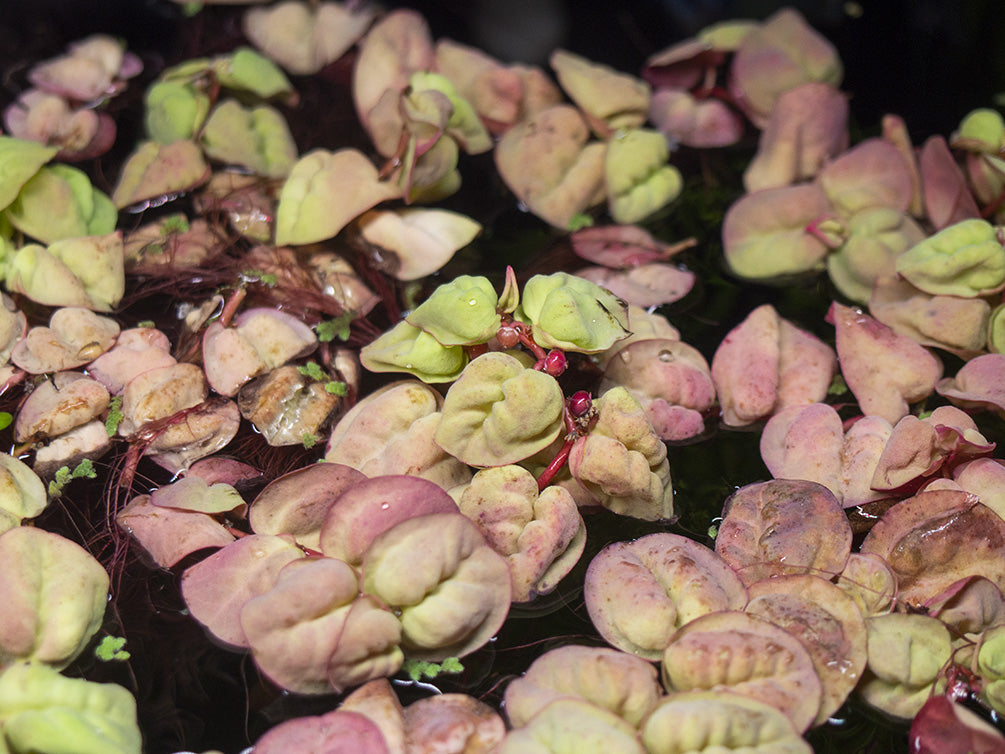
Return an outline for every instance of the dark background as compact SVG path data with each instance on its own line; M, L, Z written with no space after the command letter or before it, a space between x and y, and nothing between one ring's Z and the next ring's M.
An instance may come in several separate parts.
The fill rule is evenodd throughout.
M861 126L869 130L887 111L902 115L916 139L936 133L948 135L971 108L994 105L993 95L1005 90L1005 17L997 0L795 0L786 4L775 0L628 0L621 2L558 0L414 0L385 6L406 5L424 12L436 36L447 36L476 45L504 59L539 63L557 45L626 71L636 72L647 56L713 22L733 18L763 18L784 5L797 6L815 27L837 45L847 71L842 89L852 95L853 112ZM182 16L182 8L169 0L107 0L99 3L76 0L1 0L0 5L0 66L5 73L0 97L5 103L18 93L11 79L27 61L57 54L69 42L99 30L125 37L131 50L173 61L180 56L177 28Z

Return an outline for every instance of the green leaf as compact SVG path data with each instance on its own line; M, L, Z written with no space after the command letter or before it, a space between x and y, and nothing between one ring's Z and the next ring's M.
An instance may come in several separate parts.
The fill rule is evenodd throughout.
M265 99L281 95L289 95L294 91L291 83L277 65L256 51L248 47L240 47L233 54L214 60L213 68L219 82L223 86L232 90L246 91Z
M345 382L330 379L330 376L320 365L313 361L309 361L304 365L297 367L297 371L302 375L307 377L315 381L324 383L324 388L327 393L340 396L344 396L348 394L348 388Z
M36 244L27 244L10 257L6 273L7 291L22 293L39 303L51 306L77 306L99 311L110 311L118 304L125 292L125 279L122 235L114 232L99 236L87 235L59 240L45 248Z
M0 430L7 428L12 423L13 419L12 415L7 412L0 412Z
M464 668L457 656L444 659L442 663L413 659L406 659L401 668L413 681L418 682L424 678L433 679L443 673L454 674L463 672Z
M203 125L209 112L211 102L210 98L196 83L180 80L167 80L154 82L148 89L145 96L145 125L147 133L152 140L161 144L167 144L180 139L192 139Z
M119 425L125 415L121 412L122 400L122 396L118 395L111 398L108 410L108 414L104 423L106 431L109 437L115 436Z
M343 397L348 394L348 388L345 382L339 381L327 381L324 386L326 393L337 395Z
M53 480L49 482L48 492L51 497L56 497L62 494L63 489L71 480L79 478L96 478L97 474L90 459L84 459L71 471L68 466L64 466L58 469Z
M150 141L140 143L127 159L120 172L119 180L112 195L113 204L120 209L141 201L189 190L209 179L210 171L198 146L190 140L177 140L165 145Z
M683 188L683 178L678 169L667 163L669 152L666 137L658 131L647 129L630 129L616 133L609 142L605 160L605 174L609 197L609 210L613 219L619 224L632 224L640 221L679 196Z
M499 330L501 318L497 309L498 297L491 282L487 278L480 276L461 275L450 282L439 286L430 297L406 317L407 322L429 334L444 346L470 345L487 342Z
M83 459L72 472L71 478L75 479L78 478L96 478L97 474L93 466L93 462L89 459Z
M1005 120L1000 113L989 108L978 108L967 114L961 122L956 137L972 142L985 152L994 153L998 152L1005 141Z
M7 620L0 627L0 667L15 663L43 663L56 668L66 667L90 642L101 626L108 600L109 576L102 565L80 545L66 538L36 526L17 526L6 530L0 540L0 560L3 564L4 609L7 614L17 616L17 623Z
M304 448L309 449L313 448L317 443L318 439L316 435L310 432L306 432L302 434L301 440Z
M124 661L129 659L131 655L128 651L122 650L127 640L123 637L104 636L95 648L94 653L97 658L103 661Z
M569 222L568 229L569 231L574 232L594 225L594 218L589 214L580 212L573 215Z
M277 276L273 273L267 273L261 270L244 270L241 275L245 282L259 282L270 287L276 286L278 282Z
M142 750L142 736L138 725L135 700L125 688L113 683L99 683L63 676L51 667L37 663L10 665L0 675L0 717L3 721L0 752L45 752L52 754L139 754Z
M4 529L4 523L11 522L16 525L26 518L33 518L41 514L48 502L45 486L42 481L30 467L18 459L6 453L0 453L0 529Z
M60 240L92 235L105 235L114 232L117 219L117 213L109 198L93 186L85 172L67 165L57 164L43 167L26 183L7 211L11 223L25 234L47 244Z
M34 141L0 135L0 208L5 208L14 201L24 185L39 171L41 167L55 156L59 152L59 147L48 147Z
M276 245L299 245L312 243L334 237L351 221L367 210L385 200L400 197L402 193L401 187L392 181L381 180L377 169L362 152L351 148L346 148L333 152L316 149L301 157L292 168L280 192L276 215Z
M441 418L434 435L434 440L444 451L470 466L501 466L520 462L545 449L562 434L564 399L561 388L553 377L543 372L528 368L517 358L504 352L488 352L472 360L447 392L443 405Z
M549 275L534 275L524 286L518 318L532 324L535 341L544 348L558 348L571 351L590 353L602 351L629 334L626 304L607 290L590 281L562 272Z
M374 372L407 372L427 383L453 382L459 376L468 360L462 346L446 347L432 336L404 320L363 348L360 352L361 363L367 369Z
M161 224L160 231L162 236L166 237L172 234L189 232L191 226L186 216L182 213L178 213L167 217Z
M839 373L834 375L827 391L827 395L836 396L846 394L848 391L848 387L842 375Z
M1005 284L1005 250L998 238L998 229L986 220L972 217L951 225L926 238L898 256L896 260L896 272L924 292L934 295L948 295L970 298L987 295L1000 291Z
M68 466L64 466L59 468L56 472L54 479L49 482L48 489L48 494L52 497L56 497L60 495L64 486L70 481L71 476L71 472Z
M329 375L324 371L320 365L313 361L309 361L307 364L297 367L297 371L302 375L306 376L316 381L323 382L329 380Z
M216 106L210 115L200 136L200 144L208 156L223 163L245 167L259 175L272 178L281 178L287 176L297 159L297 148L285 120L278 110L266 105L246 109L234 99L227 99Z
M447 97L453 109L446 124L446 132L456 139L467 153L474 154L485 152L491 149L493 145L491 137L472 105L458 93L449 79L441 74L420 71L413 74L409 82L412 92L434 91L439 92Z
M332 319L323 321L317 324L315 328L318 338L320 342L331 342L336 336L343 342L348 340L350 336L350 326L355 316L352 311L347 311L342 314Z

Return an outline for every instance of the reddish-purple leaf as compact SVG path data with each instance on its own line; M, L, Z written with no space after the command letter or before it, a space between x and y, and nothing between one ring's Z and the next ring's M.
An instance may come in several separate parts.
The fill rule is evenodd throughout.
M374 539L401 522L422 515L437 513L457 513L458 509L452 498L438 485L425 479L404 475L388 475L360 481L347 486L328 508L320 530L320 547L326 555L341 559L354 566L360 565L367 550Z
M300 754L390 754L387 745L377 725L363 714L341 710L335 710L320 716L301 717L288 720L272 728L255 743L254 750L257 754L289 754L294 751Z
M240 622L240 613L246 602L252 598L269 590L275 583L281 568L292 561L306 556L289 535L276 536L254 534L236 540L185 571L181 580L181 592L191 615L209 631L216 639L233 648L248 648L248 643Z
M915 717L909 733L909 751L918 754L999 754L1005 750L1005 736L991 725L966 708L954 703L946 695L938 694L929 699Z
M841 505L828 489L814 482L798 480L774 480L744 486L727 499L724 508L724 517L716 539L715 551L736 570L745 584L782 574L813 573L829 578L843 569L850 553L852 534L850 525Z
M612 270L606 267L591 267L575 271L576 276L589 280L606 289L625 302L644 308L673 303L685 297L692 289L697 278L693 272L670 264L654 262L640 265L623 270Z
M954 378L945 378L936 383L936 391L954 403L966 409L987 409L1005 416L1005 354L989 353L972 359L962 366Z
M363 482L367 477L359 471L339 463L321 463L308 466L285 474L270 482L258 495L249 508L249 521L254 531L260 534L291 534L301 546L320 549L320 533L322 523L329 509L343 492Z
M949 148L944 137L939 134L928 138L918 152L918 159L923 185L923 193L926 212L935 229L939 230L966 219L981 217L980 212L975 200L971 193L964 175Z
M598 225L576 231L569 236L569 241L573 251L576 255L595 264L614 269L628 268L659 261L665 261L696 243L691 239L673 244L667 244L653 237L649 232L638 226L632 225Z
M923 491L889 509L873 527L861 546L861 553L876 553L888 561L898 578L900 601L918 606L960 579L973 575L984 576L1000 588L1005 587L1005 561L1000 557L1005 544L1005 522L994 511L980 503L975 495L959 490Z

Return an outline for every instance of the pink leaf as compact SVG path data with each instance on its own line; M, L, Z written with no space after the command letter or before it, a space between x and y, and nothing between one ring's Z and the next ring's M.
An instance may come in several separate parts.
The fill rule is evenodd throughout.
M698 99L685 90L663 88L656 91L653 96L648 117L656 127L674 142L697 148L721 147L737 143L744 133L744 123L742 117L725 103L715 98Z
M234 648L248 648L247 640L240 622L240 612L248 600L269 590L275 583L281 568L293 560L304 557L303 552L289 535L276 536L255 534L238 539L185 571L181 580L181 593L191 614L200 623L218 640Z
M878 138L864 140L823 168L818 175L817 181L829 199L841 213L847 216L864 209L884 206L905 213L910 205L912 194L912 176L910 165L897 147L888 141Z
M912 179L912 197L909 209L911 214L916 217L921 217L924 213L920 171L917 161L915 151L905 122L899 115L887 114L882 117L882 137L896 146L909 166Z
M911 339L897 334L888 327L860 311L834 303L828 316L835 325L837 352L844 378L865 414L882 416L893 424L908 413L909 404L920 400L931 394L942 373L942 364L933 354Z
M612 270L605 267L592 267L578 270L575 274L579 277L589 280L605 288L625 302L644 308L672 303L685 297L693 288L696 278L694 273L669 264L657 263L648 263L621 271Z
M802 15L795 9L783 8L767 19L763 24L746 35L736 52L731 65L729 89L756 126L763 127L779 95L807 81L818 81L838 86L843 76L843 69L835 47L808 25Z
M602 201L605 195L604 178L604 158L606 146L597 142L588 143L590 136L588 126L578 110L568 105L557 105L542 111L507 131L499 141L495 150L495 162L500 175L511 191L537 215L556 227L567 229L573 216Z
M849 139L847 130L848 108L848 97L831 85L817 82L808 82L781 94L771 112L770 118L761 135L757 152L744 173L744 185L748 191L787 185L814 177L825 164L847 149Z
M752 311L745 320L727 334L713 356L711 371L721 406L724 423L731 426L743 426L765 418L788 405L810 404L824 400L835 369L835 359L832 349L818 339L781 318L770 304L766 304Z
M369 132L373 129L371 118L374 109L387 91L399 93L405 90L412 74L418 71L429 71L434 63L434 53L431 35L426 21L419 13L409 10L397 10L388 14L372 27L360 45L354 68L352 92L358 116Z
M156 506L151 501L150 495L141 495L135 498L116 515L116 523L136 540L159 567L170 568L190 554L204 548L225 546L234 540L234 536L212 517L201 512Z
M655 238L643 228L633 225L607 225L589 227L573 233L568 237L573 250L576 255L593 263L615 269L631 267L658 261L664 261L696 243L693 239L674 244L667 244Z
M320 529L320 547L326 555L341 559L356 567L362 562L364 554L375 539L399 523L421 515L437 513L457 513L457 505L445 491L433 482L417 477L402 475L388 475L361 481L350 486L337 497L328 509Z
M821 485L810 481L777 479L768 482L751 484L741 488L726 500L723 520L716 539L715 550L736 571L747 586L759 580L783 574L811 573L829 577L843 570L851 549L852 533L846 514L834 494Z
M302 717L288 720L272 728L255 743L254 751L258 754L288 754L294 751L303 754L388 754L388 748L376 724L362 714L343 710L335 710L320 716Z
M832 206L824 192L815 183L767 189L744 195L728 209L723 220L722 237L726 261L733 273L747 279L764 280L823 268L829 249L820 239L807 232L807 227L819 219L833 212Z
M982 408L1005 413L1005 354L992 353L979 356L967 362L958 372L955 378L945 378L936 385L937 392L949 398L952 402L965 408Z
M366 476L352 468L339 463L314 464L287 473L273 480L259 493L250 506L248 518L253 530L260 534L287 534L293 536L301 546L320 549L319 537L322 523L329 509L344 491L366 480Z
M966 179L949 149L944 137L937 135L929 138L919 151L918 160L922 179L925 210L935 229L939 230L966 219L981 217L975 200L968 187Z

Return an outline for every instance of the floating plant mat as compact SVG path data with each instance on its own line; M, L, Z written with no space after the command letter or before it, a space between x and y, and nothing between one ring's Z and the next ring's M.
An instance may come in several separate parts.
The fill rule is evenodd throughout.
M942 751L941 734L966 751L1000 750L1005 681L1005 352L1002 117L988 107L960 113L957 129L914 144L904 119L856 124L838 50L796 11L709 27L625 72L561 49L544 66L512 65L434 33L419 12L300 2L185 9L163 0L180 45L166 59L102 34L76 41L53 57L19 61L0 139L0 351L8 454L0 454L0 595L12 620L0 620L0 734L10 751L61 750L56 718L84 751L276 751L325 746L354 751L435 751L441 737L465 741L452 751L701 751L711 746L767 752Z

